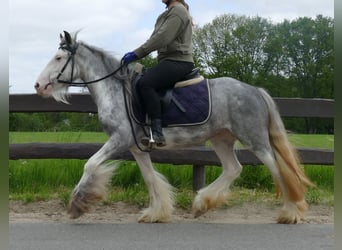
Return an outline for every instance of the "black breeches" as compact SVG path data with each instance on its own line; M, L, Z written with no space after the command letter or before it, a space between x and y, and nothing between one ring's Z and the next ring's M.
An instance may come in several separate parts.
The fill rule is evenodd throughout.
M183 79L184 76L191 72L194 67L194 64L190 62L185 62L165 60L165 61L160 62L155 66L147 70L139 81L139 88L140 92L146 111L148 115L151 119L160 118L162 117L161 110L161 104L159 96L157 92L166 89L172 88L175 84L177 82Z

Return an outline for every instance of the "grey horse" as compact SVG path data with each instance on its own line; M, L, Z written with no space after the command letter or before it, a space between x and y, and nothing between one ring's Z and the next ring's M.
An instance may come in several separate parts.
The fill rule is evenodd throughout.
M284 204L276 222L289 224L296 223L303 219L308 207L305 197L306 187L314 185L305 174L300 165L296 151L289 142L284 126L274 101L266 91L228 77L208 79L212 98L212 112L207 122L197 126L179 126L163 128L167 146L160 149L167 149L191 147L210 141L212 146L221 162L223 170L221 174L214 182L198 191L193 203L192 209L195 216L199 216L226 201L230 184L240 175L242 168L234 152L234 144L238 140L269 168L276 185L277 192L282 194ZM106 195L107 187L116 165L105 164L111 157L129 150L137 162L148 189L150 201L148 208L144 209L138 220L140 222L166 222L170 220L174 207L174 193L172 187L163 176L154 169L151 161L150 154L139 149L134 137L139 141L145 136L144 130L135 122L131 123L125 108L126 94L129 87L133 68L128 66L127 70L118 70L109 77L103 77L120 68L121 62L102 49L77 40L77 33L70 34L64 31L60 36L61 40L59 49L39 76L35 84L37 94L44 97L52 97L58 101L67 102L68 88L73 81L90 82L87 86L92 97L98 108L99 120L109 138L102 148L91 157L85 165L82 177L72 192L68 208L71 218L77 218L89 210ZM95 82L94 79L103 79Z

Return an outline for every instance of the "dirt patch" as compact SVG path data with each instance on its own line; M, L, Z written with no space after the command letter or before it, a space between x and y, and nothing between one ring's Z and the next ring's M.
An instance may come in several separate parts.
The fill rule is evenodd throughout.
M65 206L58 200L52 200L48 201L42 201L25 204L20 201L9 201L9 219L10 223L28 222L31 223L52 222L67 223L136 223L142 209L136 205L132 205L120 202L104 205L100 205L92 212L84 215L80 218L75 220L69 219ZM224 208L220 208L210 211L198 218L194 218L190 210L177 208L172 216L171 223L219 223L244 224L275 223L280 207L272 205L256 203L243 203L245 204ZM334 208L320 205L311 205L307 214L306 219L303 223L318 224L330 224L334 223Z

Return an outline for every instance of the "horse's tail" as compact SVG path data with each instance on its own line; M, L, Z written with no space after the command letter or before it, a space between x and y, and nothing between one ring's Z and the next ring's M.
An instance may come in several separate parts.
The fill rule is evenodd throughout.
M287 194L289 200L293 202L300 202L305 200L305 194L307 186L315 186L311 181L305 174L299 162L298 154L296 150L290 143L287 136L285 128L279 113L276 105L270 95L263 89L259 88L260 93L262 94L263 98L267 104L269 112L269 132L270 142L274 152L278 170L282 178L281 178L286 190ZM276 183L277 189L277 193L279 196L280 192L279 183Z

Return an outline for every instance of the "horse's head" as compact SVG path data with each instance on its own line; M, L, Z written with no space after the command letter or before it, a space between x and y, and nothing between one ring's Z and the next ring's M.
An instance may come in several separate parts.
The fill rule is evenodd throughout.
M77 65L74 64L74 56L77 50L78 44L76 41L77 32L73 38L68 32L64 31L64 36L60 33L60 47L55 55L46 66L39 76L34 87L35 87L37 94L44 97L54 97L58 101L66 102L65 98L69 85L59 81L71 81L78 77L79 71Z

